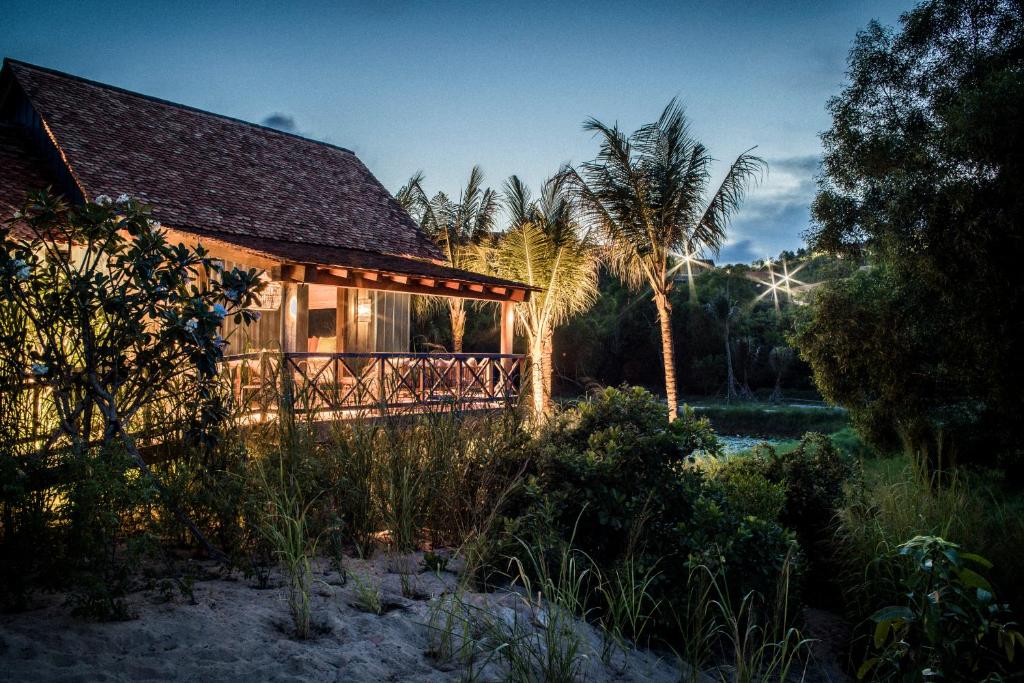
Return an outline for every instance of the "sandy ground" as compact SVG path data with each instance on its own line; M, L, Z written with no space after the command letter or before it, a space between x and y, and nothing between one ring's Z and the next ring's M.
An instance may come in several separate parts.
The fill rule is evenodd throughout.
M194 602L179 594L169 601L156 590L141 591L129 597L134 620L114 623L91 623L70 616L63 596L43 596L38 607L25 613L0 616L0 680L23 681L372 681L460 681L466 672L465 665L428 654L437 644L430 627L431 605L457 584L455 573L418 572L419 557L391 558L381 557L369 562L350 560L347 565L349 576L359 576L363 585L379 586L385 613L377 615L359 609L355 580L318 566L312 614L319 633L307 641L294 640L281 578L273 575L269 589L258 589L252 581L239 578L202 580L193 585ZM576 623L584 647L580 679L588 682L619 681L669 682L680 678L676 662L645 650L616 655L609 667L599 659L600 638L592 626ZM466 594L466 601L506 620L528 622L539 631L546 620L516 594ZM503 671L497 662L488 663L477 657L477 680L502 680ZM403 574L407 596L402 597Z

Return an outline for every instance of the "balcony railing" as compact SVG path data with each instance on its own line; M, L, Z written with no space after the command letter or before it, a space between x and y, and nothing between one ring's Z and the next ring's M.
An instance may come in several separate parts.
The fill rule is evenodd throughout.
M326 419L390 413L419 412L447 407L470 409L496 408L513 404L519 400L524 356L511 354L397 353L328 353L308 352L286 353L265 351L224 357L224 370L230 381L236 406L253 419L262 420L276 412L285 397L296 412Z

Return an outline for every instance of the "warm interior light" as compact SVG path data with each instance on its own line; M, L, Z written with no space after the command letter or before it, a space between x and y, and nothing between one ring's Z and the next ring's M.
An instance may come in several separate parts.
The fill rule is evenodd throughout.
M369 322L372 314L372 301L368 298L359 298L357 302L357 322Z

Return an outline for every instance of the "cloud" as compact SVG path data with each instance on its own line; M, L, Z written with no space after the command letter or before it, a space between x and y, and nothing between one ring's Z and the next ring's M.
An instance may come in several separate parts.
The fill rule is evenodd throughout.
M764 257L760 250L757 249L752 240L748 239L741 240L729 243L723 247L717 260L718 264L743 263L749 263Z
M295 119L289 115L281 113L273 113L261 120L262 125L282 131L291 133L296 131L296 126Z
M776 254L785 249L796 249L804 243L801 236L810 224L810 206L816 191L815 176L820 170L820 157L813 155L768 159L770 171L764 183L750 191L733 222L728 241L723 247L719 260L724 263L747 262Z

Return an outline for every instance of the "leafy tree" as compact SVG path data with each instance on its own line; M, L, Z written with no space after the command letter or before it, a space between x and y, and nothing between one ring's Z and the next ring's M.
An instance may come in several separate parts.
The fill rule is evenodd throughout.
M596 251L586 235L581 234L576 207L566 191L565 176L557 176L545 182L539 200L533 200L528 189L517 176L512 176L506 184L505 202L513 223L497 244L494 256L496 270L501 276L540 288L528 301L517 304L515 310L517 322L526 334L531 360L534 411L538 416L550 410L553 332L556 326L592 305L597 295L597 262Z
M488 236L493 228L498 207L498 194L489 188L483 188L483 173L479 166L474 166L465 187L461 190L458 201L454 201L441 191L429 199L422 187L424 178L423 173L416 173L396 195L397 200L419 223L421 227L441 248L450 267L466 270L479 270L479 256L477 249L484 237ZM466 300L458 297L418 297L417 300L427 304L446 307L450 317L453 351L461 354L466 321Z
M765 161L746 152L738 156L715 191L708 196L711 159L705 146L692 137L682 106L672 100L657 121L643 126L628 136L618 129L591 118L583 126L597 135L600 142L598 157L571 173L588 216L602 229L609 243L608 256L612 271L632 288L648 287L653 294L660 325L669 421L677 416L677 395L670 299L677 269L687 262L678 257L709 251L716 254L723 241L732 216L738 208L750 183L756 181L766 168Z
M192 438L210 443L225 412L217 387L217 371L225 343L218 332L225 316L233 315L238 323L253 321L258 314L248 309L258 288L257 271L221 270L203 249L170 244L147 205L123 195L113 202L106 196L73 208L47 192L31 193L25 206L0 228L0 305L22 319L16 333L2 335L0 350L9 363L28 362L19 371L45 389L57 421L50 432L39 435L33 460L39 463L58 447L82 458L94 449L104 455L124 451L144 474L159 485L136 445L140 415L147 410L185 415ZM168 500L174 513L205 543L197 528Z
M824 174L813 207L814 225L807 236L811 249L870 255L872 270L827 286L818 294L813 313L796 338L825 397L850 408L858 423L876 437L898 438L929 471L969 458L991 460L994 453L1020 460L1021 371L1024 291L1018 283L1024 243L1022 230L1024 135L1024 10L1019 3L996 0L927 0L903 16L899 33L873 22L857 36L849 57L849 85L828 104L834 121L824 136Z

